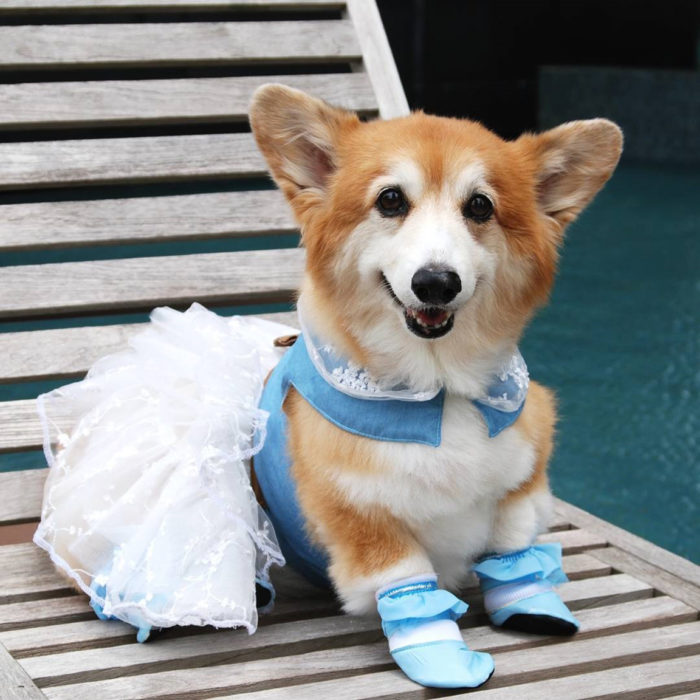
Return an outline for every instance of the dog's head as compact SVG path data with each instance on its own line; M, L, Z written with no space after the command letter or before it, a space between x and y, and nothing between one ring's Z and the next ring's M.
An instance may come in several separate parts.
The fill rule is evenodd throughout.
M401 119L361 123L357 116L282 85L265 85L256 92L249 114L253 131L274 178L290 202L300 226L307 255L307 273L302 292L314 325L358 362L369 367L376 376L407 382L416 389L445 385L457 391L473 392L503 356L511 352L533 310L548 298L564 228L579 214L611 175L621 154L622 134L614 123L601 119L568 123L539 135L525 135L514 141L504 141L478 123L417 113Z

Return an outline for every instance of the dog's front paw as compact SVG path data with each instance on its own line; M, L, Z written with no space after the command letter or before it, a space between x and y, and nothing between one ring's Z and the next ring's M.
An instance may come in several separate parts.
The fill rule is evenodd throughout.
M554 543L534 546L515 552L490 556L482 559L473 568L479 578L484 597L484 603L492 624L531 633L541 634L572 635L579 629L579 623L553 589L553 585L565 582L567 578L561 568L561 546Z
M480 686L488 680L494 671L494 661L488 653L470 651L465 643L449 640L414 645L394 650L392 655L397 664L410 679L424 686L442 688L472 688Z
M455 621L467 611L467 605L447 591L438 589L435 576L400 581L379 591L377 595L377 607L382 620L382 626L389 643L389 649L396 663L410 679L425 686L444 688L473 688L481 685L489 679L494 669L493 659L489 654L469 650Z

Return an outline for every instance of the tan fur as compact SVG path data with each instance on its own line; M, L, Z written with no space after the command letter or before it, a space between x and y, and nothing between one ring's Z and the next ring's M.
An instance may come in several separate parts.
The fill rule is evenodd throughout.
M536 382L531 380L527 397L523 410L512 428L519 431L527 441L534 446L536 458L534 468L529 478L515 489L507 493L501 501L505 504L548 486L547 467L553 449L556 417L555 399L552 391Z
M408 528L382 508L359 508L345 499L329 477L329 472L342 469L369 471L376 469L372 457L371 441L342 430L323 418L292 388L285 401L284 408L288 418L289 432L288 448L292 463L292 474L295 479L300 506L306 517L311 538L328 548L333 556L334 576L339 584L356 576L388 568L404 557L418 550L418 546Z

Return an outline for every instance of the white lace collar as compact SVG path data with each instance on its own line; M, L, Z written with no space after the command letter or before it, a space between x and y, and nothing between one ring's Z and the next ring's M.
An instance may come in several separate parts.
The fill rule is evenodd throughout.
M380 400L427 401L437 396L442 387L427 391L415 391L404 384L384 385L370 374L368 370L342 355L332 344L323 342L313 331L306 321L300 298L297 309L302 334L308 354L317 370L327 383L343 393L356 398ZM529 378L526 364L517 347L501 370L495 374L485 394L477 399L479 403L503 412L515 412L522 406L528 390Z

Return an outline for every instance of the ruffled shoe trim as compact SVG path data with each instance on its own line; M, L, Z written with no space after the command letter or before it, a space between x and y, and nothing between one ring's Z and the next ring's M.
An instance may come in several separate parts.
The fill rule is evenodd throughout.
M429 618L448 613L451 620L458 620L468 609L468 605L450 592L440 589L430 591L414 593L393 597L389 595L380 598L377 605L380 616L384 622L393 622L410 618Z
M560 543L547 543L532 546L528 548L511 553L490 556L478 562L473 566L473 570L481 581L483 590L487 590L495 585L512 582L523 579L542 580L549 581L553 586L569 581L561 566L562 560L562 552Z

